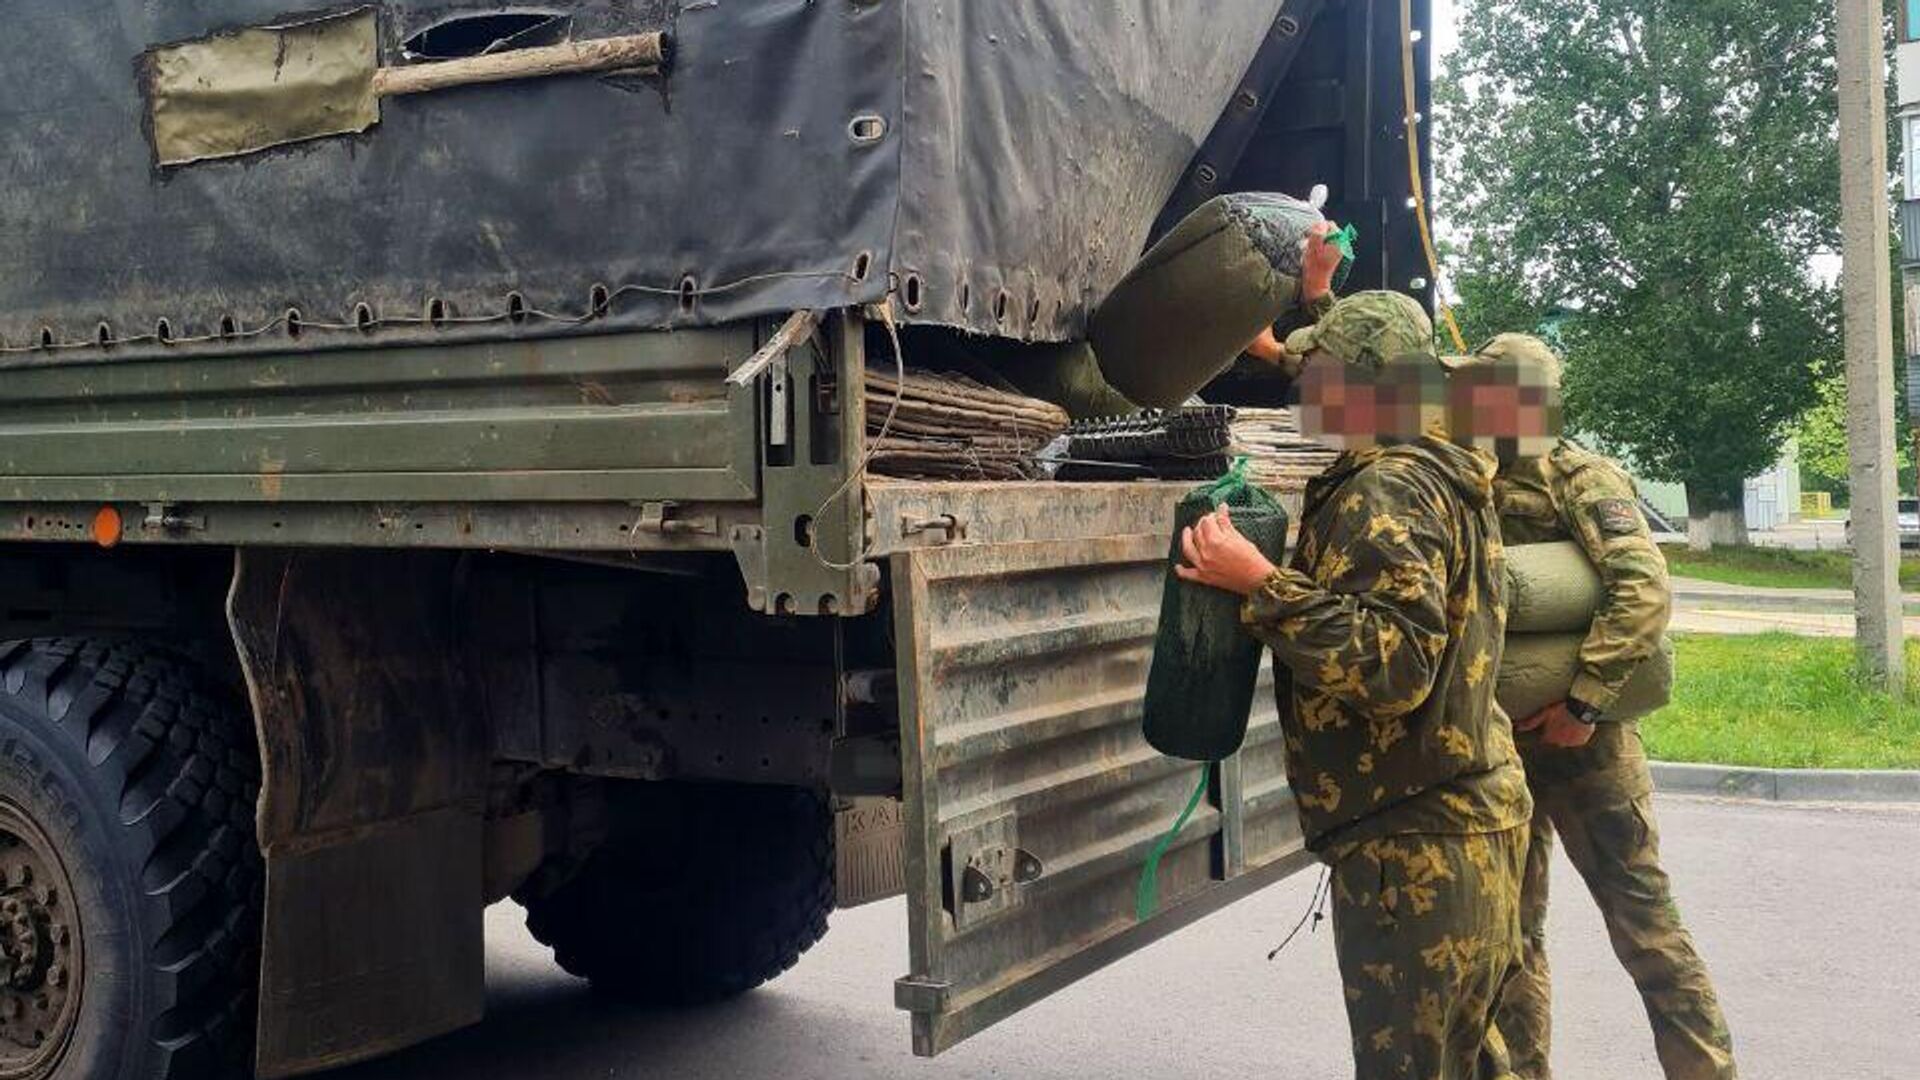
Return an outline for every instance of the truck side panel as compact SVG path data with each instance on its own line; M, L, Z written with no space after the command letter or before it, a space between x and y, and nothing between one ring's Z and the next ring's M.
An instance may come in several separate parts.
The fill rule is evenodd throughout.
M194 502L590 500L630 498L749 501L758 494L753 391L727 391L720 378L754 348L751 323L722 330L301 355L71 363L9 369L0 406L0 500Z

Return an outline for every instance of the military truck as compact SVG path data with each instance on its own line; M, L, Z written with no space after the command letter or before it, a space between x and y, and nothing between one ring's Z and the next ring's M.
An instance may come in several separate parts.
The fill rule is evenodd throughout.
M1363 230L1354 284L1422 291L1403 124L1401 6L1379 0L1040 0L560 0L542 5L395 0L311 12L270 0L20 0L0 63L0 503L0 1079L301 1075L377 1055L477 1021L483 1011L483 907L512 897L565 969L644 1004L716 1001L773 979L823 936L832 909L905 894L912 966L895 987L918 1054L931 1055L1304 864L1270 703L1168 854L1155 916L1133 910L1139 865L1194 783L1197 766L1153 754L1137 733L1176 484L897 481L863 467L865 370L915 364L932 342L958 335L1036 349L1082 337L1088 314L1156 232L1219 191L1331 189L1330 214ZM1424 45L1415 41L1417 107L1426 103ZM779 337L797 312L816 332ZM1243 381L1220 398L1274 393ZM763 351L757 376L726 379Z

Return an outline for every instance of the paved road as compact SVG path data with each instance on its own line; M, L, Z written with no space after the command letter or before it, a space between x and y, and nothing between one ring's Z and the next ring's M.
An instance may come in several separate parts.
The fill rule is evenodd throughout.
M1328 931L1304 937L1272 964L1263 957L1305 906L1313 882L1303 874L1118 964L929 1063L909 1057L904 1018L892 1010L890 981L905 970L904 911L898 901L838 914L832 935L793 972L768 988L724 1006L667 1016L636 1014L596 1000L554 967L520 928L516 908L495 908L489 923L490 1016L484 1025L375 1064L332 1074L328 1080L673 1078L677 1080L906 1080L1250 1077L1335 1078L1351 1074ZM1747 1077L1757 1080L1904 1080L1920 1073L1914 1050L1920 1025L1920 917L1912 867L1920 864L1920 808L1825 809L1668 798L1660 802L1669 858L1684 909L1718 978ZM1608 951L1600 923L1563 860L1554 910L1553 960L1560 989L1558 1075L1564 1080L1636 1080L1658 1076L1638 1000Z

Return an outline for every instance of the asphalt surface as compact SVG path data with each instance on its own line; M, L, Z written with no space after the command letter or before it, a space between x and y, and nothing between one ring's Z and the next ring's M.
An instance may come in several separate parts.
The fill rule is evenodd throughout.
M1264 957L1306 906L1314 875L1303 873L1077 984L931 1062L910 1057L904 1016L891 1007L891 982L906 970L904 907L898 900L838 914L828 939L782 980L730 1004L677 1014L646 1014L599 1001L555 967L520 927L518 910L506 905L489 912L489 1016L484 1024L380 1062L328 1074L328 1080L675 1078L679 1080L1053 1078L1336 1078L1352 1075L1328 928L1303 937L1271 964ZM1751 1080L1906 1080L1920 1073L1920 989L1920 807L1830 808L1663 798L1658 807L1679 901L1718 983L1745 1077ZM1601 923L1563 858L1557 866L1551 945L1557 992L1556 1074L1562 1080L1634 1080L1659 1076L1638 998L1608 949Z

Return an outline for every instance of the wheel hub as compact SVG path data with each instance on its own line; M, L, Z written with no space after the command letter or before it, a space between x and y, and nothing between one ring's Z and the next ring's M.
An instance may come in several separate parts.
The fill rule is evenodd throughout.
M69 877L44 831L17 805L0 799L0 1080L34 1080L49 1075L66 1049L77 1016L83 981L80 928Z

